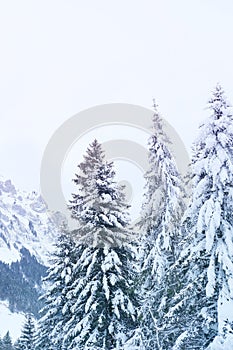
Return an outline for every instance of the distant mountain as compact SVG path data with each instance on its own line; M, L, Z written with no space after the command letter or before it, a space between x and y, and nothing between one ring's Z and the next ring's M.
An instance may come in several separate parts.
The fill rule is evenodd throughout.
M0 177L0 261L4 262L9 264L16 261L20 261L22 257L21 249L24 248L28 250L32 256L36 258L38 262L44 265L48 265L49 254L53 248L53 244L58 233L58 227L64 219L60 213L50 214L46 204L42 197L35 192L28 193L24 191L20 191L16 189L10 180L4 180Z
M10 313L33 313L36 318L41 305L37 300L42 288L41 278L45 275L51 253L54 249L53 245L59 232L59 225L64 221L64 217L58 213L53 214L49 212L46 204L40 195L35 192L29 193L16 189L10 180L4 180L1 176L0 181L0 302L4 302L8 307ZM2 333L0 328L0 336Z

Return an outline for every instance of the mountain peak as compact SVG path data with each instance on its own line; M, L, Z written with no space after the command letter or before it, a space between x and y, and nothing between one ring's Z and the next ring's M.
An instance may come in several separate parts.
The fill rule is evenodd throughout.
M0 177L0 261L10 264L10 263L21 259L20 249L26 248L38 261L44 265L48 265L49 256L53 248L54 241L59 232L59 227L64 220L63 214L49 212L47 205L41 195L34 191L28 192L16 189L12 181L1 176Z

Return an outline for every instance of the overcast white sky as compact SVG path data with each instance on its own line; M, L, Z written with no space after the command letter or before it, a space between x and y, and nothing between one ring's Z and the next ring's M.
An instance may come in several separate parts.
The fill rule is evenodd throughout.
M0 0L0 95L1 99L0 108L1 122L0 173L6 177L13 179L17 186L27 189L39 188L39 180L40 162L47 143L55 130L71 116L86 108L96 105L114 102L132 103L146 107L151 107L153 96L157 99L163 116L177 131L188 148L199 124L205 115L204 108L214 84L221 82L229 98L233 103L233 0L120 0L116 1L108 0L62 0L20 0Z

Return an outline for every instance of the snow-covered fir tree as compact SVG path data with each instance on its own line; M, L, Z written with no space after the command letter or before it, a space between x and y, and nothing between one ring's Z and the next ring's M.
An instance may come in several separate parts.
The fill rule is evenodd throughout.
M74 181L78 188L78 193L73 195L73 199L69 207L72 217L77 220L77 225L81 227L77 231L83 238L79 238L79 242L84 242L85 244L94 246L100 244L103 248L106 244L114 246L119 246L128 238L128 242L132 237L125 227L129 223L128 205L125 201L125 196L122 187L118 186L114 180L115 175L112 162L106 162L104 159L104 153L100 144L95 140L87 150L87 156L84 156L84 161L78 165L80 173L76 174Z
M73 195L70 207L72 217L76 219L78 228L72 232L78 247L82 250L73 269L72 285L67 295L70 318L66 323L63 330L64 340L63 345L65 349L79 349L91 350L104 349L108 350L117 349L123 349L124 345L130 336L135 326L136 318L135 301L132 283L132 274L129 264L131 255L130 246L132 236L127 229L128 221L128 208L122 188L117 185L114 179L115 174L112 163L104 160L104 154L100 144L95 140L89 147L83 162L79 166L80 173L76 175L77 193Z
M183 229L187 236L182 245L182 251L177 262L170 270L170 276L175 276L174 281L167 294L166 313L164 320L166 324L166 330L162 335L162 349L184 350L191 349L229 349L226 344L231 334L231 349L233 345L231 324L233 320L233 206L233 118L231 110L220 85L218 84L208 105L210 112L210 117L200 126L200 134L193 147L192 168L193 176L192 181L193 191L192 200L186 214Z
M66 298L71 283L73 266L76 262L78 250L74 248L75 244L71 236L65 228L58 238L56 245L56 249L52 259L51 260L51 265L44 280L44 284L45 292L42 297L45 306L41 311L41 316L39 320L36 341L36 349L41 350L58 350L62 348L61 344L63 339L63 328L66 321L66 309L69 302Z
M141 218L139 224L142 237L141 244L142 257L141 258L141 276L142 312L142 342L147 350L154 350L159 348L158 333L163 323L159 310L163 297L164 290L167 286L166 273L169 268L174 262L178 253L177 250L177 244L181 240L180 233L180 225L185 207L183 198L184 192L181 177L177 169L175 160L169 148L171 142L165 132L163 121L158 111L158 106L154 103L153 128L152 134L149 140L149 161L150 167L145 176L146 181L144 202L142 208Z
M80 222L80 215L82 215L82 223L87 215L87 221L89 216L88 209L90 207L90 203L92 200L92 192L94 184L93 183L93 178L96 182L93 171L96 171L97 168L103 164L104 158L104 153L101 146L96 139L94 141L88 148L84 157L84 161L78 165L78 172L73 180L74 183L78 186L79 190L77 193L72 194L73 199L70 201L70 205L67 207L70 209L72 218L76 219ZM89 206L85 206L88 202Z
M15 347L16 350L35 350L35 324L33 318L31 314L29 314L26 316L26 320L22 330L21 335L14 347Z
M9 331L5 334L5 335L2 340L2 348L5 350L14 350L14 346L13 346L11 337Z

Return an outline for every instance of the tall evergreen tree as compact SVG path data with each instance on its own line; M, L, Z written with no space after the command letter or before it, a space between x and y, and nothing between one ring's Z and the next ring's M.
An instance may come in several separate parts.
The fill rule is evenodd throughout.
M21 335L17 343L17 345L15 345L15 349L18 350L34 350L35 348L35 324L33 318L31 314L28 314L26 318L26 321L24 325L22 330Z
M79 166L80 174L76 175L75 181L78 187L78 192L74 195L70 207L72 215L77 221L78 229L73 232L78 246L82 252L78 257L77 262L73 270L73 284L68 294L70 315L70 319L64 327L64 348L71 349L123 349L124 344L130 336L134 325L136 316L135 303L131 282L132 276L129 268L130 250L130 243L132 236L127 229L128 221L128 209L122 188L118 186L114 180L115 173L113 169L113 163L104 161L104 155L101 147L96 140L89 147L83 162Z
M36 348L39 350L57 350L61 349L61 346L63 334L63 327L66 319L65 316L67 304L68 302L66 298L71 282L73 265L76 263L76 251L74 248L74 243L69 233L65 228L57 240L55 252L51 261L51 265L44 280L45 293L42 297L45 305L41 312L36 339Z
M170 274L177 277L169 291L169 298L165 308L167 313L165 319L167 327L161 335L162 349L210 349L225 349L224 345L219 345L230 332L228 327L233 320L233 226L233 116L220 85L217 86L209 103L210 117L200 126L200 135L193 147L192 167L193 175L192 181L193 187L192 200L186 214L183 228L187 237L182 244L183 248L178 260L170 270ZM211 343L219 342L217 347Z
M86 220L88 221L89 215L88 210L90 210L90 205L88 206L92 200L92 192L95 180L94 172L99 166L103 164L104 158L104 153L100 144L95 140L88 148L86 153L84 156L84 161L78 165L78 172L73 180L75 184L79 187L79 191L72 194L73 199L70 201L70 205L67 207L70 209L72 218L77 219L77 221L80 221L80 217L82 214L82 222Z
M179 228L185 207L183 197L184 193L181 178L176 166L175 160L169 148L170 141L164 130L164 126L156 104L154 102L153 130L149 142L149 161L150 167L145 175L146 183L145 199L142 208L141 219L139 223L142 235L141 246L142 253L141 264L141 290L143 303L142 310L142 325L143 343L146 350L159 348L158 337L158 331L162 324L161 315L159 311L163 297L164 289L167 288L165 277L168 269L174 262L178 253L177 251L178 243L181 240Z

